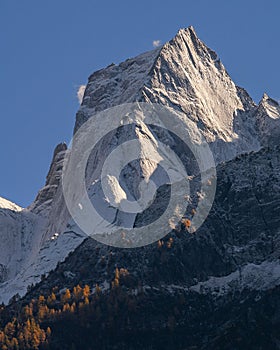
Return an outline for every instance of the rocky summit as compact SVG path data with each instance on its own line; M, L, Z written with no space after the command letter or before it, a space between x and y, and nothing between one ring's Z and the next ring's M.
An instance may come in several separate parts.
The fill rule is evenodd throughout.
M62 349L61 344L68 344L65 348L132 349L279 349L280 338L275 328L279 326L280 307L277 298L280 282L280 231L279 227L280 205L280 163L279 159L280 105L266 94L257 105L245 90L234 83L216 53L205 45L198 37L193 27L180 30L172 40L152 51L127 60L117 65L113 64L90 75L81 104L76 116L74 136L92 116L113 107L134 102L160 105L170 108L187 117L192 122L184 127L196 143L193 125L198 128L212 151L217 170L217 190L212 208L203 225L194 233L190 233L184 223L172 228L167 236L150 245L133 249L114 248L87 237L70 216L65 202L61 180L64 160L72 154L63 143L56 147L45 185L28 208L24 209L0 198L0 231L2 246L0 254L0 297L6 304L17 292L23 299L19 302L27 304L40 295L47 296L53 289L57 298L68 289L87 284L92 287L94 308L85 312L83 322L75 328L86 336L76 344L73 336L59 331L62 322L69 322L68 316L52 320L54 338L51 349ZM148 124L126 128L119 128L106 136L90 154L85 174L85 181L90 198L101 203L104 199L99 191L102 167L109 154L126 140L136 139L142 148L147 140L153 142L155 153L162 139L178 156L186 167L190 164L189 155L174 134L167 131L159 133ZM119 181L130 199L139 198L138 187L142 179L149 179L156 170L154 164L143 160L130 162L121 172ZM168 187L161 186L157 193L157 201L146 214L130 216L129 223L134 227L157 217L168 199ZM116 222L124 223L128 216L118 210L114 211L107 205ZM189 181L194 189L199 176L195 172ZM119 188L112 185L111 190L114 198L120 196ZM95 327L97 334L87 334L87 324ZM194 213L197 202L191 197ZM96 284L100 294L96 300ZM197 197L203 194L194 191Z

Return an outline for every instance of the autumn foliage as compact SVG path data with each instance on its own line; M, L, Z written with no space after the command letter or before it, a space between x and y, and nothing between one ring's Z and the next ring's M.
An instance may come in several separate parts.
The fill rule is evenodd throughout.
M52 335L52 323L71 315L77 317L83 321L84 316L88 310L94 309L94 314L97 320L101 314L101 310L98 305L94 306L100 298L102 294L102 289L95 283L92 288L86 284L82 287L79 283L70 290L69 287L59 291L57 287L53 288L49 295L39 295L37 299L32 299L28 304L23 305L15 303L12 320L6 321L8 317L9 313L3 305L0 309L0 350L31 349L37 350L42 349L49 349L49 341ZM120 279L124 278L130 274L125 268L117 269L116 267L114 277L111 284L111 292L116 295L119 289ZM117 309L117 305L115 302L113 308Z

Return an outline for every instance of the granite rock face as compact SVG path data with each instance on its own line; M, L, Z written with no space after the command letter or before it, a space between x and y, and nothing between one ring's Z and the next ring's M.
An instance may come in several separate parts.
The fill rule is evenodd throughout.
M271 98L266 94L264 94L262 100L261 100L254 117L256 121L256 127L260 136L260 142L264 145L268 144L273 146L276 142L277 145L279 138L279 133L280 121L279 117L280 113L280 107L277 101L276 101Z
M210 293L227 294L231 285L238 290L249 288L259 290L268 289L280 282L280 229L279 225L280 205L280 194L279 190L280 182L280 146L272 148L264 148L257 152L239 156L233 160L219 165L217 169L218 183L216 197L211 211L203 226L194 234L189 233L183 226L174 230L159 243L136 249L124 249L109 247L89 238L60 266L47 283L60 284L59 280L55 280L64 270L72 273L70 279L65 278L62 283L76 284L81 280L85 282L95 281L101 284L110 283L116 266L128 269L136 280L152 288L161 287L173 289L180 288L190 289L197 292L206 291Z
M164 248L161 254L154 245L135 251L118 251L110 256L111 248L87 239L75 252L75 256L80 253L82 260L88 250L96 267L94 278L101 280L106 273L102 256L108 256L108 274L115 265L125 265L143 278L148 283L161 280L159 269L164 272L166 285L179 285L210 291L217 285L227 290L229 284L240 283L240 275L248 278L255 273L267 275L269 264L275 264L275 273L269 276L270 282L277 284L278 232L277 216L279 211L279 166L278 149L280 110L278 103L265 95L259 104L255 104L246 91L234 84L217 55L198 38L193 28L179 30L173 39L158 49L143 54L119 64L110 66L92 74L89 78L81 106L76 117L75 134L93 114L124 103L143 102L164 105L184 114L197 126L209 144L218 167L218 186L216 199L210 216L198 233L190 236L182 230L172 231L171 238L176 241L173 249ZM61 182L62 165L65 158L71 154L64 143L56 147L45 185L39 192L34 202L26 209L19 212L13 203L1 209L0 232L5 249L1 250L0 258L2 282L0 288L2 299L6 301L17 292L24 294L28 285L38 281L41 275L47 273L63 260L84 241L85 236L71 218L65 204ZM147 138L155 143L163 138L168 146L184 158L184 151L171 133L157 134L147 124L124 131L119 129L107 136L89 158L86 174L86 182L89 194L94 193L94 185L100 181L100 168L112 150L126 140L134 138L143 144ZM121 175L121 183L131 198L138 198L137 188L141 179L150 177L155 171L154 166L144 161L128 164ZM135 216L131 225L137 225L143 218ZM161 209L157 204L152 215L156 216ZM162 265L155 268L158 258ZM17 254L10 248L16 246ZM259 284L251 285L255 288L260 288ZM157 270L151 276L151 269ZM183 161L188 162L188 157Z
M57 290L73 289L79 283L87 284L93 288L97 282L102 290L103 305L118 305L120 311L116 312L115 319L116 333L112 332L108 340L104 340L112 328L109 317L105 312L102 316L102 325L96 325L94 336L86 336L89 344L102 349L171 349L279 349L279 323L280 307L279 303L280 273L280 235L279 220L280 208L279 145L272 148L266 147L257 152L241 155L234 159L217 166L218 190L212 210L205 223L195 234L191 234L182 227L173 231L160 242L145 247L134 249L120 249L106 246L88 238L62 263L24 298L25 304L40 294L47 294L55 285ZM120 286L117 291L109 287L115 276L116 267L127 270L126 277L120 277ZM73 343L77 342L78 335L86 329L78 323L73 329ZM65 344L69 340L57 331L53 340L54 344ZM121 302L130 297L137 306L131 313L131 306ZM53 329L60 329L64 319L52 322ZM89 313L89 320L94 316ZM95 306L100 305L97 299Z
M44 187L40 190L35 200L29 208L33 213L39 214L47 208L45 207L50 207L50 203L52 203L57 192L58 187L60 182L63 165L64 156L67 149L67 145L62 143L57 145L54 151L53 157L49 171L46 178L46 182Z
M216 53L207 47L197 36L192 26L188 28L180 30L174 38L160 48L126 61L118 65L112 65L91 75L88 82L81 107L77 114L75 129L76 130L95 113L120 104L139 101L140 102L157 103L171 107L182 112L195 122L211 147L217 162L233 159L237 154L260 149L262 134L272 128L267 125L265 131L261 125L256 126L256 112L262 115L265 111L256 105L245 90L235 85L231 79ZM279 106L273 109L273 118L279 118Z

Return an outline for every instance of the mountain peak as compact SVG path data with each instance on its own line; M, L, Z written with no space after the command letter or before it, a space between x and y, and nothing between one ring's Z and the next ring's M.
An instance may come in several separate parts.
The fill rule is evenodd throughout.
M77 114L75 132L92 114L97 112L123 103L134 102L142 98L141 93L143 89L149 82L158 63L166 54L175 51L177 56L181 58L187 57L188 63L193 65L197 68L199 64L198 61L210 60L215 64L218 69L225 70L217 58L217 54L200 41L193 27L191 26L187 28L180 29L174 37L162 46L154 50L139 55L133 58L130 58L119 64L112 64L103 69L97 71L90 75L84 97L82 105ZM171 56L168 61L172 60Z
M260 101L265 101L269 99L269 97L265 92L262 97L262 100Z
M82 105L77 114L75 131L95 113L120 104L140 101L165 105L184 113L194 122L198 125L207 141L212 144L217 162L231 159L241 152L258 149L258 145L255 137L251 135L241 117L242 113L255 107L245 90L239 89L231 79L216 53L205 45L198 37L193 26L177 31L175 37L157 49L143 54L116 65L107 67L92 74L89 79ZM224 142L229 150L225 151ZM239 134L245 135L240 139Z
M77 114L75 130L99 111L126 103L143 102L163 105L184 113L185 129L195 143L198 127L208 144L217 163L232 159L237 155L259 149L261 145L279 139L278 128L279 105L265 94L258 109L244 89L237 87L231 79L215 52L208 48L197 36L193 26L178 31L174 38L161 47L125 61L117 65L111 65L92 74L89 78L82 104ZM12 238L17 245L18 258L14 258L14 251L5 248L1 249L5 259L0 262L8 268L14 266L9 278L17 275L21 287L37 281L39 276L55 267L57 261L61 260L83 240L84 236L71 218L66 205L61 181L63 164L67 149L66 144L59 144L55 150L45 186L41 189L32 205L19 215L12 212L12 218L5 233L5 241L8 248ZM85 178L89 196L99 203L101 208L118 223L129 222L134 228L146 216L153 219L159 213L157 205L142 216L129 216L118 208L112 209L101 191L101 169L107 158L117 146L126 141L137 139L141 147L150 140L156 152L161 137L148 124L141 128L121 128L117 132L107 134L102 141L102 147L95 147L89 158ZM127 166L121 173L119 183L123 186L119 189L113 177L108 180L114 201L125 198L121 190L126 188L129 196L136 198L144 174L149 180L156 171L151 161L133 162L131 167ZM188 157L180 143L167 129L164 140L174 153L182 155L187 164ZM10 296L18 290L13 281L4 287L6 292L0 289L0 296ZM14 204L0 198L0 208L14 208ZM174 112L172 121L175 125L181 122ZM25 259L26 265L22 265L21 256ZM271 130L275 130L275 135L271 136ZM30 247L34 247L31 258ZM225 192L228 193L228 179ZM243 204L245 197L239 197ZM242 180L243 176L235 177ZM10 234L12 225L14 229Z
M273 104L275 106L279 106L279 105L278 101L277 101L269 96L267 93L264 93L260 102L260 104L264 104L266 103Z
M180 31L178 31L176 36L179 35L194 35L196 38L197 36L196 32L193 26L190 26L186 28L182 28L178 30Z
M215 51L212 50L207 47L204 42L200 40L193 26L188 26L190 27L184 28L179 30L173 39L172 39L166 44L178 43L180 44L177 46L178 50L182 50L182 45L181 47L180 42L183 46L186 45L191 51L193 50L198 53L198 55L202 60L205 59L209 54L211 59L215 62L219 61L218 60L218 56Z
M191 26L186 28L180 29L177 33L174 38L169 41L163 46L163 51L165 46L168 47L171 45L176 47L178 51L183 51L185 46L188 47L188 48L190 52L195 51L199 53L200 56L204 51L209 51L209 50L205 44L199 39L195 31L194 27ZM214 52L210 50L213 54L213 58L216 60L217 56Z
M262 118L267 117L279 120L280 118L280 107L278 102L270 97L268 94L264 93L258 107L261 113L260 114L260 115Z

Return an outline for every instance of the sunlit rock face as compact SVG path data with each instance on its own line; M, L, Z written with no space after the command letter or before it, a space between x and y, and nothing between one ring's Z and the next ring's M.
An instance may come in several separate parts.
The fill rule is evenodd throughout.
M280 108L277 102L265 95L258 106L245 90L235 85L215 52L208 48L197 36L193 28L179 30L173 39L155 50L140 55L117 65L113 64L92 74L89 78L81 105L76 117L75 132L91 117L96 113L124 103L141 102L160 104L174 109L188 117L198 128L211 148L217 165L226 161L225 170L220 166L217 211L221 214L204 225L210 229L203 236L197 235L179 249L176 256L187 260L180 273L187 284L206 280L211 276L222 276L233 273L248 263L260 263L268 259L271 245L278 247L275 216L268 218L271 213L278 213L278 198L274 198L278 188L278 153L272 150L261 151L268 145L272 148L278 143ZM15 293L25 294L27 286L40 280L41 275L47 273L63 260L84 241L85 236L71 219L64 200L61 179L64 158L69 152L65 144L59 144L55 150L45 186L40 190L35 200L26 210L4 200L0 200L0 234L2 247L0 251L0 295L5 302ZM112 133L102 140L101 146L92 152L85 175L89 195L95 196L94 186L100 179L100 169L108 154L116 147L128 139L137 139L142 144L148 139L156 143L161 137L177 153L184 153L176 138L170 133L157 133L145 124L134 128L124 128ZM113 179L107 179L113 200L117 202L125 198L138 198L138 184L145 178L149 178L156 171L154 163L143 160L129 163L121 174L120 185ZM146 213L149 220L161 212L161 205L155 205L153 212ZM144 217L136 216L129 218L131 226L140 224ZM138 252L131 253L130 254L140 267ZM236 156L256 151L241 161ZM164 202L166 191L161 187L160 199ZM146 247L147 254L153 254L153 248ZM101 245L104 255L110 248ZM250 219L246 220L245 213L250 210ZM203 251L199 264L195 259ZM117 220L127 220L119 214ZM256 225L255 231L248 228ZM261 248L259 242L265 242ZM251 178L250 171L254 172Z

